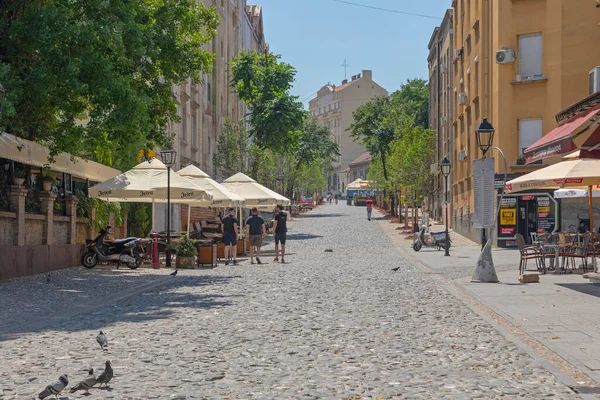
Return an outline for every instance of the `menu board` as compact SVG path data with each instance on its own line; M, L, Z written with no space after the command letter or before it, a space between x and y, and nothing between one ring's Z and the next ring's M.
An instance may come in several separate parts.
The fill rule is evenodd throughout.
M504 197L500 203L498 237L512 237L516 234L517 228L517 197Z
M537 225L537 232L540 233L548 232L549 233L554 230L556 221L555 220L554 204L549 197L545 196L539 196L537 200L537 214L538 218Z

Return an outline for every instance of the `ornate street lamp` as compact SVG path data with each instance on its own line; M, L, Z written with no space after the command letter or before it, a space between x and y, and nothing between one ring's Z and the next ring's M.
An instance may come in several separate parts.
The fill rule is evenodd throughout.
M443 175L445 179L445 228L446 226L445 235L445 256L450 256L449 251L450 245L448 225L448 178L450 174L451 170L452 164L445 156L439 166Z
M161 159L164 164L167 168L168 173L167 178L167 239L166 262L166 267L171 267L171 238L170 234L171 224L170 192L170 178L171 168L175 165L177 156L177 152L173 149L166 150L161 150L160 153Z
M493 141L495 130L491 123L489 123L485 117L484 117L479 127L475 130L476 134L476 141L478 146L483 153L485 158L487 152L493 145Z

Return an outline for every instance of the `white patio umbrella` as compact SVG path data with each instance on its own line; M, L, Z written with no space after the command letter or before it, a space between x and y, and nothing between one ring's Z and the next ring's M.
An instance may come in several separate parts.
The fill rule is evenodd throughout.
M279 204L283 206L289 206L291 203L289 199L258 183L253 179L242 173L238 173L224 181L222 185L232 192L245 199L245 208L272 206Z
M94 186L89 189L89 196L107 201L122 202L156 202L167 203L167 178L168 174L166 166L159 160L155 158L148 162L142 162L132 169ZM171 202L177 202L193 200L198 201L204 200L210 203L212 196L189 180L170 170L170 192Z
M212 196L212 200L208 206L217 207L244 207L245 199L227 189L226 187L211 179L209 175L193 165L190 165L178 171L178 175L185 177L204 190ZM190 201L188 205L188 219L187 224L189 232L191 217L191 207L196 206L207 206L203 204L199 205L194 201Z
M589 191L582 189L559 189L554 192L554 198L559 199L582 198L587 198L589 195ZM600 197L600 191L594 189L592 192L594 198Z
M159 160L155 158L150 161L144 161L133 168L108 180L89 188L88 193L90 197L113 202L167 203L167 183L168 171L165 165ZM193 200L199 203L205 202L207 204L211 204L212 196L189 180L170 170L170 203L178 203ZM152 207L152 226L154 226L154 207Z

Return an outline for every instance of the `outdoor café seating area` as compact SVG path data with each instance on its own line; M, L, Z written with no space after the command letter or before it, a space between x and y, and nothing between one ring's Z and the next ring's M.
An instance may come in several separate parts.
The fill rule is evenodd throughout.
M532 234L531 244L526 244L525 238L520 234L515 235L520 254L519 273L523 274L535 264L535 270L543 274L550 272L558 274L563 273L584 272L593 271L596 257L600 256L600 233L576 233L559 232L555 233Z

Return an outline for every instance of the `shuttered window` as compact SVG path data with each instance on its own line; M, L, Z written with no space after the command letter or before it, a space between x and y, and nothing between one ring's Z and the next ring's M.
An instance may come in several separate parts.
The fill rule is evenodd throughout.
M518 59L519 69L519 74L524 77L542 77L542 63L543 65L542 56L543 52L542 33L534 33L536 34L520 35L518 39L519 47Z
M542 137L542 119L520 119L519 122L519 154L522 155L525 149L533 144L537 141Z

